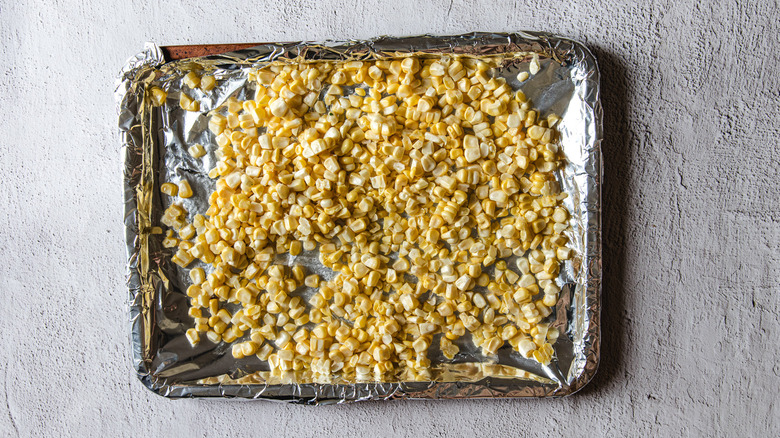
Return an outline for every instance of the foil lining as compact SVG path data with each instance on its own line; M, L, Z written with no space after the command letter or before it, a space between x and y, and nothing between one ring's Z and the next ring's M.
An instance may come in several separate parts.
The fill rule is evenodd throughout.
M564 396L576 392L592 378L598 368L600 341L601 244L602 111L599 99L599 71L593 55L581 43L545 33L521 32L509 34L477 33L455 36L384 37L367 41L265 44L235 52L168 62L159 46L150 43L123 68L116 87L120 130L124 151L125 232L128 257L127 282L134 368L144 386L165 397L235 397L315 404L398 398L472 398ZM544 366L511 353L507 346L498 351L498 360L481 357L475 348L465 349L454 362L431 356L436 364L434 381L379 383L335 381L329 384L293 382L271 377L259 360L253 363L233 359L226 344L203 342L193 349L183 334L193 324L187 313L188 271L170 262L171 252L163 247L159 221L169 201L160 194L160 184L187 176L196 195L183 201L191 216L206 210L214 182L205 175L217 162L212 150L199 162L185 152L193 143L212 144L205 114L231 97L242 98L247 94L247 70L274 62L300 62L312 60L383 59L413 54L422 56L450 53L468 56L501 56L506 59L496 74L506 78L513 89L522 89L542 115L553 112L563 117L558 127L567 163L558 175L562 190L570 195L565 202L574 219L570 244L579 255L564 264L557 282L562 286L561 298L548 322L561 330L552 363ZM202 107L199 113L186 112L174 105L153 108L147 93L152 84L167 90L169 101L177 100L183 78L194 64L218 78L219 86L208 95L197 95ZM314 254L281 258L276 263L302 264L328 277ZM518 72L528 71L533 55L538 55L542 68L522 84L515 78Z

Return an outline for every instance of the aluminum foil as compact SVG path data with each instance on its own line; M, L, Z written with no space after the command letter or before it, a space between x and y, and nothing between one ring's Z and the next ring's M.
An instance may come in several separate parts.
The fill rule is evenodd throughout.
M577 391L591 379L598 368L600 332L601 245L602 111L599 99L599 71L594 57L581 43L545 33L521 32L510 34L477 33L455 36L384 37L367 41L267 44L214 56L167 61L160 47L150 43L124 67L118 80L116 94L125 161L124 178L126 239L128 258L127 280L134 366L143 385L165 397L230 397L257 398L311 404L398 398L473 398L566 396ZM563 265L557 283L562 286L560 300L548 321L560 330L553 360L547 367L521 357L505 345L494 359L482 357L476 348L463 345L455 361L446 361L438 351L431 351L435 374L434 381L381 383L335 381L331 384L299 383L269 377L267 366L258 360L234 360L227 345L206 342L192 348L183 334L192 325L185 290L189 284L188 271L170 262L171 251L163 248L160 219L170 201L160 194L160 184L187 176L196 195L183 202L190 215L205 212L214 183L206 174L216 163L205 113L233 97L241 99L248 95L247 71L271 62L390 58L410 54L422 55L455 53L470 56L501 56L507 58L496 74L506 78L513 89L522 89L542 115L553 112L563 117L558 127L567 164L557 175L563 191L570 195L565 202L574 219L570 243L578 255ZM153 85L167 90L169 102L177 101L183 77L194 64L218 78L219 86L207 95L195 95L201 104L201 113L188 113L175 105L153 108L146 92ZM311 253L296 257L280 257L277 263L302 264L330 278ZM540 61L540 71L521 84L516 79L517 72L528 71L535 54ZM194 143L206 144L209 154L198 161L185 152Z

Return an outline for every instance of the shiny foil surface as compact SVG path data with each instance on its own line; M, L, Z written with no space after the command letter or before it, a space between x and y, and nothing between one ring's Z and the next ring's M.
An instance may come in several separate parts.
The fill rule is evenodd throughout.
M509 34L477 33L455 36L384 37L368 41L260 44L251 48L218 55L167 61L161 48L151 43L127 62L118 80L116 94L124 156L125 232L128 258L127 275L133 364L141 381L151 390L166 397L236 397L313 404L400 398L472 398L568 396L581 388L595 375L599 360L600 326L601 256L602 109L599 100L599 71L594 57L581 43L545 33L521 32ZM194 197L179 200L192 216L207 211L208 197L216 185L206 174L216 163L214 136L207 128L208 112L233 97L240 100L251 97L247 71L274 62L384 59L409 55L459 54L465 56L500 56L505 59L495 74L505 78L513 90L521 89L543 117L552 112L563 117L557 128L567 164L557 174L562 191L570 194L564 203L573 216L569 245L578 255L562 264L557 283L562 286L559 301L546 321L560 330L552 362L547 367L517 354L507 344L498 351L498 357L486 358L468 341L458 343L462 351L450 362L434 347L430 352L434 373L433 381L377 383L336 380L329 384L293 382L270 376L267 364L255 358L235 360L227 343L214 344L205 340L193 348L183 334L194 323L187 313L189 305L185 291L190 284L188 271L171 262L172 251L163 247L160 218L172 200L159 192L162 182L177 182L186 175L194 191ZM210 92L189 93L200 102L201 112L186 112L177 105L183 77L193 65L217 78L218 86ZM289 265L299 264L329 280L334 274L318 262L316 250L295 256L279 255L274 262ZM153 108L148 91L154 85L169 92L166 105ZM519 72L527 71L536 54L542 68L522 84L515 78ZM208 153L201 160L193 159L186 149L197 142L205 146ZM188 267L205 266L197 260Z

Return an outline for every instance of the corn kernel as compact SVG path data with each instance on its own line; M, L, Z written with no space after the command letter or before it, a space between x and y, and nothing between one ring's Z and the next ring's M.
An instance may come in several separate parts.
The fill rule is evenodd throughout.
M200 158L207 154L206 153L205 148L200 144L196 144L188 148L188 153L194 158Z
M199 86L202 90L207 92L212 90L216 85L216 80L214 76L210 75L205 75L201 77L200 81Z
M179 103L181 108L187 111L196 112L200 110L200 106L199 102L193 99L186 94L182 92L180 95L180 99Z
M200 343L200 336L197 330L193 328L191 328L186 331L186 336L188 340L193 347Z
M521 72L517 75L517 79L519 82L523 82L526 81L529 77L529 73L527 72Z
M160 188L162 193L172 197L172 196L176 196L178 193L178 187L177 185L173 183L167 182L168 183L163 183Z

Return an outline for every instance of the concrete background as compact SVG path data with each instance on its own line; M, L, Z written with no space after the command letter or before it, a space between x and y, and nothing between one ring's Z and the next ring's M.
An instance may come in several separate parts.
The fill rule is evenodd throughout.
M0 0L0 337L0 436L216 436L229 434L263 436L558 436L775 436L779 435L780 352L780 217L778 159L780 120L780 16L777 2L653 1L628 2L579 0L511 2L381 1L224 2L214 5L186 2ZM113 96L115 76L124 62L149 40L164 44L206 43L341 38L519 29L546 30L583 40L593 49L602 67L605 129L603 352L601 369L593 382L579 394L560 400L448 401L371 403L315 408L259 402L166 400L144 389L131 371L126 310L120 153Z

